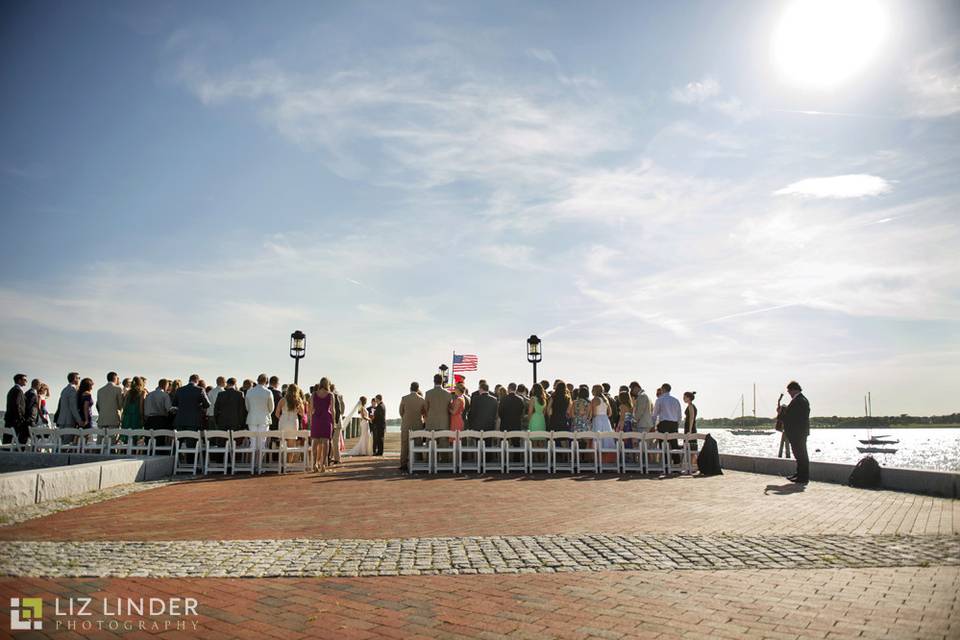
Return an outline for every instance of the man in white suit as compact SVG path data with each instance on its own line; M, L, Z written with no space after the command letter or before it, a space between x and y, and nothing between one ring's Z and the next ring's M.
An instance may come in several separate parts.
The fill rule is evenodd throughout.
M266 385L268 378L265 374L259 374L257 384L248 391L245 397L245 404L247 412L247 427L249 431L266 432L271 424L271 419L275 406L273 394ZM256 442L256 448L261 450L264 442L263 438L257 437Z

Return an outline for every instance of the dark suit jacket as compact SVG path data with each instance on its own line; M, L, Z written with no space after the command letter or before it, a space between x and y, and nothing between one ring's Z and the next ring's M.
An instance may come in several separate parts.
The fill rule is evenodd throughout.
M174 422L174 429L188 429L199 430L202 424L202 416L210 404L204 390L195 384L191 383L180 388L173 400L173 405L178 407Z
M501 419L501 430L506 431L510 431L521 430L523 417L525 410L525 403L521 397L516 394L509 394L500 402L498 411Z
M238 390L234 388L227 388L219 393L214 406L215 418L218 429L231 429L242 430L246 429L246 420L247 414L244 395Z
M385 429L386 424L385 407L383 404L378 404L374 411L371 423L371 428L380 428Z
M802 393L794 397L784 410L782 417L784 425L784 431L788 437L809 436L809 424L810 406L808 401Z
M496 397L488 393L476 394L472 401L469 417L469 428L473 430L493 430L495 426L498 409L498 401Z
M38 422L40 414L40 407L39 396L36 390L30 387L25 394L25 421L28 426L33 426Z
M279 406L284 394L279 389L269 388L273 397L275 408ZM275 410L271 415L271 430L277 430L279 427L279 418Z
M18 428L25 424L26 411L25 402L25 395L22 389L16 384L7 394L6 403L6 407L4 420L6 428Z

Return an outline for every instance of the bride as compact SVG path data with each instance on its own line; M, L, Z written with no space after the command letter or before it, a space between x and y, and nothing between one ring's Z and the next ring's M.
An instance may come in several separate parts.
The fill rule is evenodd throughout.
M372 435L370 431L370 417L366 409L366 405L367 399L362 396L354 407L343 419L347 422L356 414L360 419L360 438L353 448L343 454L347 456L372 456L373 452L373 446Z

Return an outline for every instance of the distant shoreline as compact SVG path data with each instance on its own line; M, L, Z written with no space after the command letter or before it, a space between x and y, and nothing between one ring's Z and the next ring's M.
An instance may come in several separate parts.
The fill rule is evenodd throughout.
M883 429L929 429L952 428L960 428L960 423L954 424L941 424L935 423L931 424L913 423L907 424L855 425L826 425L812 424L810 429L836 429L859 430L868 429L872 430ZM772 423L761 425L754 424L749 426L733 425L713 425L704 420L697 425L703 428L734 430L754 430L761 431L773 429L775 425Z

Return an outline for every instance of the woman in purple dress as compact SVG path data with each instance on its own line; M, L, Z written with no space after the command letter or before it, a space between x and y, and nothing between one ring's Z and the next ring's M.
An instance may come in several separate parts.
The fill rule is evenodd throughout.
M313 396L313 413L310 430L312 442L313 457L315 461L313 468L315 472L325 472L325 465L333 429L334 413L333 395L330 391L330 382L325 376L316 387Z

